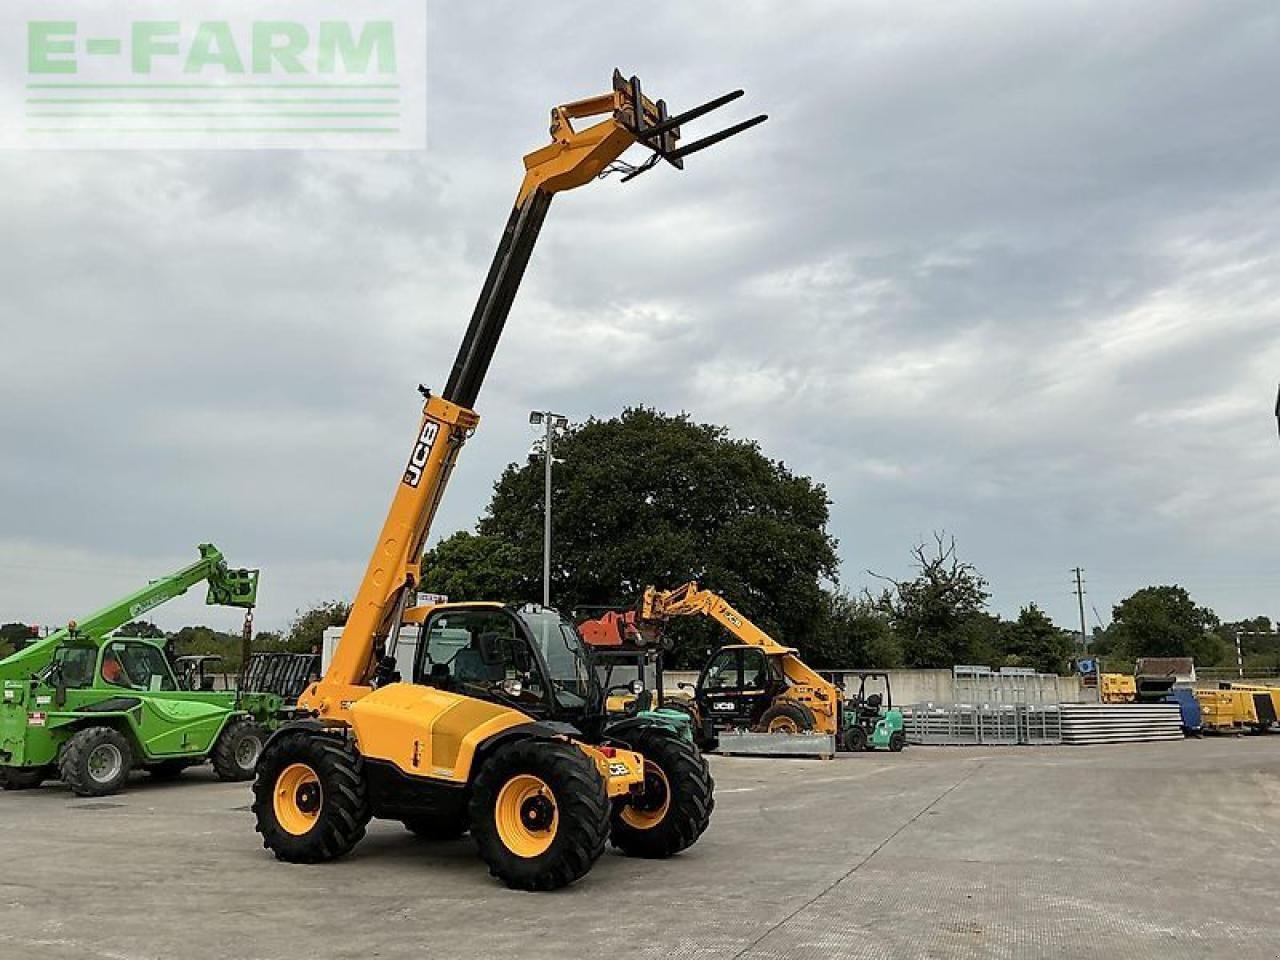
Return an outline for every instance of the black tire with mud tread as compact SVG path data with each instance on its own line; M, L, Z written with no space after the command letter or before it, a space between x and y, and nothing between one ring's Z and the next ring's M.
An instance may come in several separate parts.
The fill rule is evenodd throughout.
M37 788L47 779L53 779L56 775L50 767L0 767L0 789L8 791L26 790Z
M849 752L862 752L868 749L868 737L864 727L857 725L849 725L842 734L841 743L843 749Z
M435 842L455 841L465 835L469 826L464 816L444 817L421 816L404 819L402 822L407 829L420 839Z
M128 741L124 735L112 727L100 726L85 728L75 733L62 747L58 761L59 776L78 797L101 797L116 793L124 786L133 764L132 750ZM93 751L103 743L111 743L119 750L123 761L118 775L107 782L99 782L89 775L88 760Z
M210 755L213 767L219 779L233 782L254 780L256 763L268 738L268 733L262 725L249 718L231 720L225 727L215 743ZM237 749L242 740L251 736L257 738L260 746L253 766L242 767L236 758Z
M280 860L295 863L316 863L335 859L349 852L363 837L372 814L363 769L363 760L348 739L305 730L295 730L279 734L267 744L259 760L252 807L256 819L255 830L263 836L263 845ZM296 762L310 766L321 782L322 804L314 826L304 835L291 834L280 825L275 814L273 792L278 776Z
M791 718L800 732L812 731L816 725L816 720L811 710L804 705L793 701L776 702L766 710L755 728L756 732L769 732L769 725L772 720L783 717Z
M469 807L470 830L479 853L493 875L510 888L531 891L547 891L565 887L585 875L605 850L610 828L610 808L605 782L592 760L577 747L564 741L528 739L504 745L486 759L475 777ZM498 834L494 812L498 795L504 784L517 774L532 774L549 786L558 809L558 826L550 847L537 857L521 857L509 849Z
M696 746L664 728L657 726L628 733L625 744L662 769L670 788L671 796L668 812L656 826L639 829L623 821L621 815L626 800L616 800L612 818L611 840L614 846L629 856L660 859L670 857L695 843L708 826L714 806L714 781L706 761Z

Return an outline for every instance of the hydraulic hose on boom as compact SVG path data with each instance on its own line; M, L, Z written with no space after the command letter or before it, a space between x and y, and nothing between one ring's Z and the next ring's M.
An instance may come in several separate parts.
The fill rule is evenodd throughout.
M525 176L442 394L437 396L420 387L427 401L415 441L326 677L304 694L299 705L317 710L322 716L339 714L366 689L387 649L394 640L420 578L420 561L431 524L462 446L479 424L474 406L553 196L617 171L628 181L662 160L682 169L684 158L768 119L758 115L681 147L681 126L743 95L737 90L676 116L669 115L665 101L646 98L636 77L626 79L615 69L611 92L555 107L551 112L551 143L524 156ZM639 144L653 152L643 164L632 165L619 160L628 147ZM578 131L571 121L604 115L604 119Z

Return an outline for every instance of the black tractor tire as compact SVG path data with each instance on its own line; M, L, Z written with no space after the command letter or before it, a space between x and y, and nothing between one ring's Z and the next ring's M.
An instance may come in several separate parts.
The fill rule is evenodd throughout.
M361 757L350 740L307 730L295 730L276 735L264 748L258 764L252 808L256 819L255 829L263 836L263 844L279 860L294 863L316 863L335 859L349 852L363 837L372 814Z
M464 815L452 816L422 816L406 818L402 821L406 829L421 839L433 842L442 842L456 840L464 836L469 829L469 825Z
M116 793L123 787L133 766L133 753L128 740L121 732L111 727L97 726L79 730L63 745L58 762L60 777L76 795L83 797L101 797Z
M609 836L610 808L605 781L592 760L581 749L566 741L526 739L504 745L485 760L475 776L469 806L469 827L480 855L493 875L510 888L531 891L548 891L567 886L585 875L604 851Z
M211 759L216 774L222 781L246 781L254 779L256 766L269 735L261 724L247 718L230 721L219 736L211 752Z
M900 752L906 747L906 736L904 731L898 730L891 733L889 741L888 747L891 752Z
M13 791L33 789L38 787L47 779L52 779L55 775L51 768L46 766L34 767L0 767L0 789L7 791Z
M627 855L648 858L667 858L691 846L708 827L714 806L714 781L706 761L695 745L662 728L654 727L627 734L625 744L645 757L645 795L633 801L628 798L615 799L611 822L612 844Z
M154 780L160 782L166 782L178 779L183 771L193 766L198 765L199 761L184 760L164 760L150 765L145 768L148 775Z
M765 711L756 727L756 732L777 732L769 728L780 724L794 726L794 732L805 732L813 730L816 725L816 720L811 710L804 705L793 701L784 701L772 705Z
M845 729L842 735L842 747L849 752L862 752L868 750L868 736L864 727L856 725L851 725Z

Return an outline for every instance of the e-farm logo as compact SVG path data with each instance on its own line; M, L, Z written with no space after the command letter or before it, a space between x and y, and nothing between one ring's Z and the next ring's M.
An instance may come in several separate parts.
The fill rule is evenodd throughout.
M339 148L420 149L425 146L425 26L422 0L211 0L198 4L144 0L18 0L0 14L6 63L20 65L21 75L10 77L21 96L0 99L7 116L0 119L0 142L10 147L167 148Z

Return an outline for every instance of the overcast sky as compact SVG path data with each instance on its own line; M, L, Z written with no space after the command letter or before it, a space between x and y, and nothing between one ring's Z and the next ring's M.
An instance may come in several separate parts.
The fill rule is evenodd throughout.
M433 2L428 8L428 149L424 152L9 152L0 154L0 619L60 623L194 557L196 542L215 541L233 563L263 567L259 627L282 627L297 607L353 594L417 426L417 383L442 386L520 178L520 156L545 142L549 106L605 90L615 64L678 108L741 85L749 97L724 113L770 112L768 124L689 161L682 175L665 168L624 186L610 179L556 199L478 405L484 423L464 453L431 539L474 525L500 468L528 450L530 407L551 407L579 420L642 403L724 425L829 489L845 587L868 585L867 569L905 575L912 543L944 527L991 582L993 610L1008 615L1033 600L1068 627L1077 621L1069 567L1086 568L1088 600L1106 622L1114 602L1147 583L1179 582L1225 618L1280 613L1280 452L1272 410L1280 371L1280 121L1280 9L1272 2L1030 3L651 2L642 5ZM201 595L156 612L162 626L237 624L237 613L203 608Z

